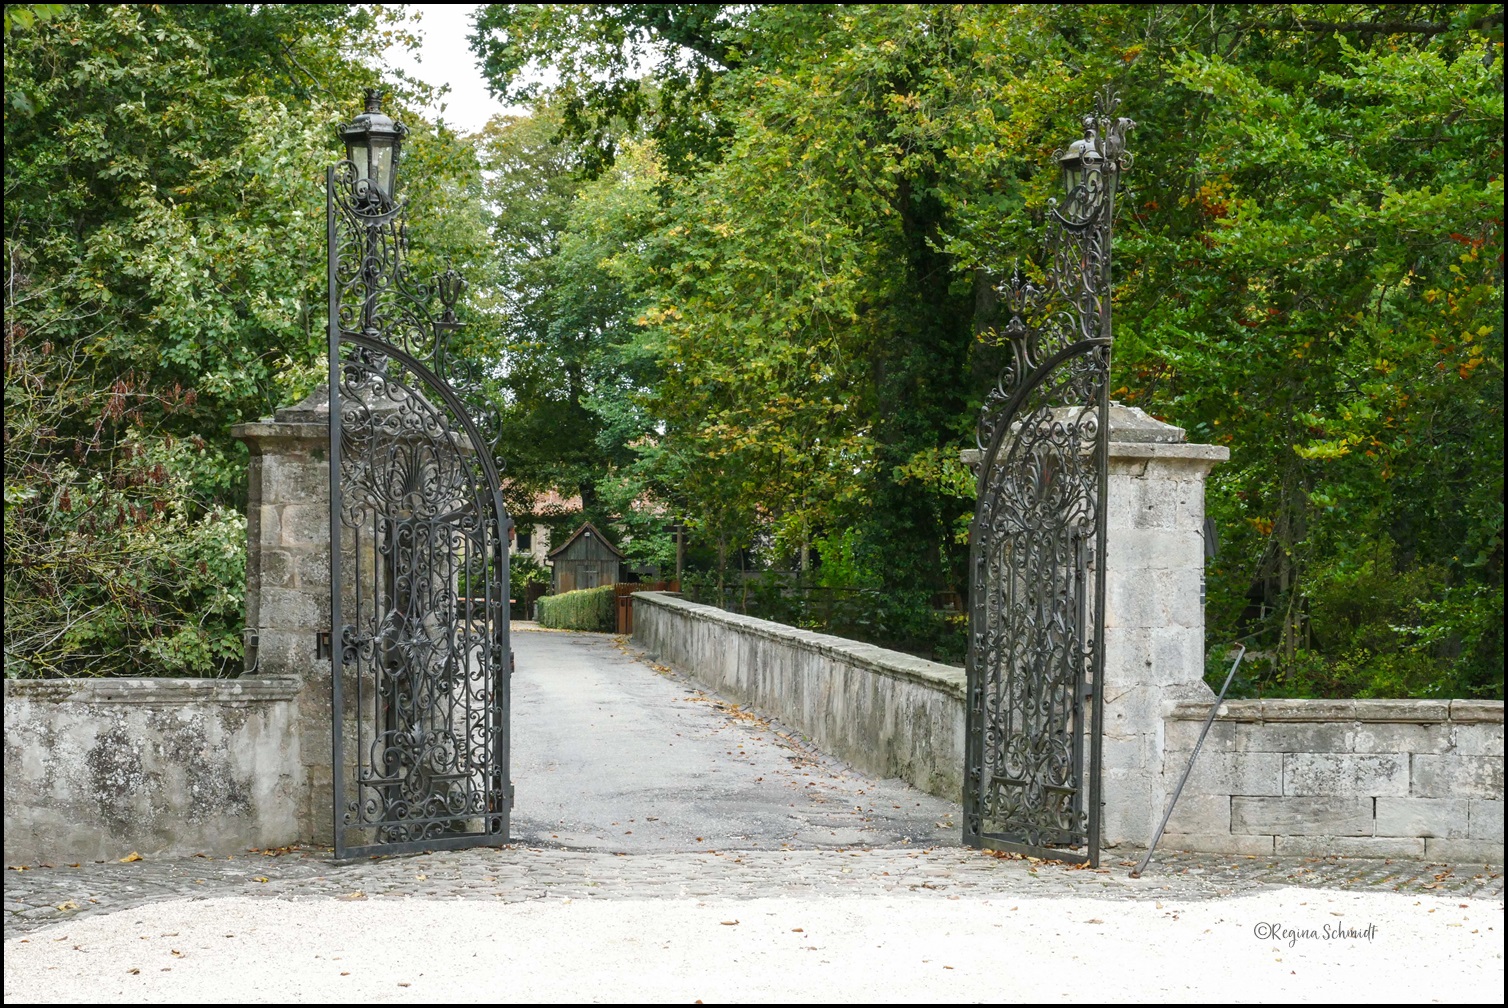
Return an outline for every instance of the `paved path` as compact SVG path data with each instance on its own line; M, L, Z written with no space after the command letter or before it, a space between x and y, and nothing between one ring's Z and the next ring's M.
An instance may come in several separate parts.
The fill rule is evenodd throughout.
M1374 1001L1457 1001L1501 997L1503 883L1501 869L1341 858L1283 859L1161 853L1142 880L1128 879L1129 858L1111 854L1097 872L958 848L957 808L894 782L873 781L826 757L772 724L637 658L613 636L521 630L515 637L514 773L518 796L513 846L338 863L318 849L253 852L229 858L156 858L95 864L15 867L5 873L6 1001L181 1003L365 1000L732 1001L1079 1000L1351 1000L1364 984ZM1371 938L1321 939L1335 925L1378 926ZM1263 924L1278 924L1300 937L1259 939Z
M896 781L877 781L851 771L758 717L701 690L661 666L647 665L613 635L525 630L512 635L518 670L514 677L512 731L516 807L512 836L528 844L628 853L730 849L750 850L957 843L957 807Z

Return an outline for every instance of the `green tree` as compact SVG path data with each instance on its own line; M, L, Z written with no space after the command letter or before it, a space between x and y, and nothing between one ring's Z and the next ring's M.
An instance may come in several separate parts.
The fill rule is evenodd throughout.
M6 46L5 535L6 675L225 674L239 668L242 624L245 452L228 431L306 393L323 369L323 166L334 158L334 125L353 114L361 87L377 80L365 63L394 38L389 11L344 5L65 5L55 17L8 36ZM419 266L452 257L461 265L483 262L483 234L467 235L458 218L484 223L474 155L453 138L417 129L405 174L419 198L414 240Z
M926 619L926 594L959 585L969 488L956 462L998 358L981 336L999 321L993 286L1018 258L1040 261L1036 223L1057 186L1051 157L1107 82L1139 124L1118 226L1116 395L1235 451L1211 482L1209 506L1225 541L1211 574L1210 639L1249 638L1265 656L1252 689L1283 692L1501 695L1502 78L1500 5L791 5L709 6L699 21L665 5L492 5L475 38L500 91L516 86L528 61L550 65L573 112L557 136L603 166L619 151L587 126L640 115L660 170L650 228L608 261L643 324L637 345L658 363L644 402L652 422L633 471L677 494L722 555L758 542L769 558L814 546L851 584L883 588L892 632ZM695 103L624 105L663 86L678 95L695 72ZM701 122L717 141L670 150L680 120ZM1379 579L1408 587L1378 594Z

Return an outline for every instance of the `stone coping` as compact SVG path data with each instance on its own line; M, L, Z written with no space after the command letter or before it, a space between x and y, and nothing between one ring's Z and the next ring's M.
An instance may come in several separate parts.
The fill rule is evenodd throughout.
M5 680L5 699L27 699L45 703L142 704L177 705L196 703L241 704L293 700L299 692L299 681L291 677L272 677L225 679L157 678L125 678Z
M1503 701L1465 700L1356 699L1352 700L1307 699L1226 700L1219 709L1216 720L1230 722L1352 722L1433 723L1504 723ZM1209 704L1195 701L1177 703L1168 717L1178 720L1202 720L1209 716Z
M869 670L891 678L917 683L963 700L966 695L966 674L963 668L943 664L868 644L730 612L708 605L691 602L672 592L639 592L631 595L636 601L689 615L699 619L736 628L743 632Z
M1121 441L1111 437L1107 454L1110 460L1125 459L1187 460L1198 462L1223 462L1230 458L1230 448L1220 445L1160 442L1146 441ZM965 449L960 452L960 459L969 467L976 468L982 463L983 453L980 449Z

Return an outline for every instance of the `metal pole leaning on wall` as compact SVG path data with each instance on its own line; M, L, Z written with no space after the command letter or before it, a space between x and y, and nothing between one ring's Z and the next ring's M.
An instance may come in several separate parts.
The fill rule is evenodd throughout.
M1138 878L1147 866L1168 823L1213 721L1217 714L1246 650L1245 644L1238 644L1239 651L1227 677L1208 715L1178 784L1169 802L1164 815L1145 854L1134 870L1129 873L1131 878Z

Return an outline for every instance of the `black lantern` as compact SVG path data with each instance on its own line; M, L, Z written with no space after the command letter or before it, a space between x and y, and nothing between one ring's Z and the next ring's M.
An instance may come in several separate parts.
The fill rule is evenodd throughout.
M356 165L357 183L369 200L386 207L394 203L401 143L408 130L380 111L381 88L366 88L366 110L339 130L347 149L347 158Z
M1063 173L1063 180L1066 194L1071 197L1085 181L1086 173L1099 171L1103 165L1103 157L1097 149L1093 139L1086 137L1073 142L1059 158L1059 163Z

